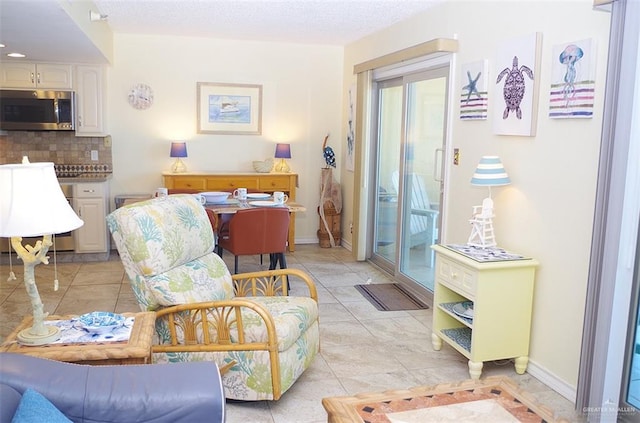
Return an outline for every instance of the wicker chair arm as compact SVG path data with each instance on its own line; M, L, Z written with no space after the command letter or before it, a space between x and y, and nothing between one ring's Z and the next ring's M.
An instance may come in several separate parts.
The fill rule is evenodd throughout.
M153 352L177 352L262 350L277 351L277 339L275 325L273 318L265 307L248 299L240 298L235 298L230 300L194 303L172 306L156 311L156 319L166 318L171 340L170 344L157 344L152 347ZM267 342L248 342L241 313L242 309L251 309L263 320L267 333ZM180 343L178 335L178 327L182 330L184 341ZM230 336L235 330L235 340Z
M309 297L317 302L318 298L316 285L308 274L298 269L290 268L282 269L254 272L236 274L232 275L237 296L243 297L260 296L265 296L288 295L289 284L289 276L296 276L290 280L293 283L298 279L302 280L306 285L309 292Z

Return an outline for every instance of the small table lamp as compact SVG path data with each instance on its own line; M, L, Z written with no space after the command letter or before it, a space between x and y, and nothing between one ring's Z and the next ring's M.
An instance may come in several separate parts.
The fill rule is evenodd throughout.
M18 334L18 342L28 345L40 345L52 342L59 338L59 330L56 326L45 325L44 321L48 314L44 310L35 281L34 267L41 262L48 265L47 251L52 244L52 234L63 233L79 228L84 222L78 217L65 198L55 174L53 163L29 163L25 155L22 164L14 164L0 165L0 229L0 237L10 237L12 246L24 264L24 282L33 310L33 326L23 330ZM22 246L22 237L31 237L33 236L44 236L33 246Z
M491 187L507 185L512 183L498 156L483 156L480 161L471 180L471 184L475 186L485 186L489 188L489 197L484 199L481 206L473 206L473 216L469 221L472 225L472 231L467 243L468 245L482 248L493 247L497 245L493 228L493 201L491 197Z
M181 158L187 157L187 151L186 142L172 142L171 144L170 157L177 158L173 164L171 169L173 173L181 173L186 172L187 168Z
M285 159L290 159L291 155L290 144L281 143L276 144L275 157L282 160L275 166L275 172L288 173L290 172L290 166L286 163Z

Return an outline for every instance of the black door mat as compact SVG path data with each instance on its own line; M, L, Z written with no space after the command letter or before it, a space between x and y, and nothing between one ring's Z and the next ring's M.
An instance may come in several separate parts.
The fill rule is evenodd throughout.
M425 304L411 295L408 291L399 284L395 283L386 283L384 284L377 284L355 285L355 287L367 300L379 310L384 311L417 310L430 308Z

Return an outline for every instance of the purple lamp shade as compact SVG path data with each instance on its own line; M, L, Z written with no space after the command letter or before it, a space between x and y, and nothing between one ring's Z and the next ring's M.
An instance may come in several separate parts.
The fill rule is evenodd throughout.
M172 142L171 144L170 157L175 157L179 158L183 157L187 157L187 151L186 142Z
M290 144L282 143L277 143L276 146L275 154L275 158L285 159L290 159L291 155Z

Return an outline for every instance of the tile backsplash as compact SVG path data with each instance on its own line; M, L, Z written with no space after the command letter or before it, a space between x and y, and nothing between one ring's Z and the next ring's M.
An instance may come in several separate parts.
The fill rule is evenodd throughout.
M57 165L85 165L93 169L98 169L102 172L112 172L112 153L110 137L76 137L74 132L60 131L5 131L0 134L0 164L20 163L24 155L28 155L30 162L52 162ZM98 160L91 160L91 150L98 151Z

